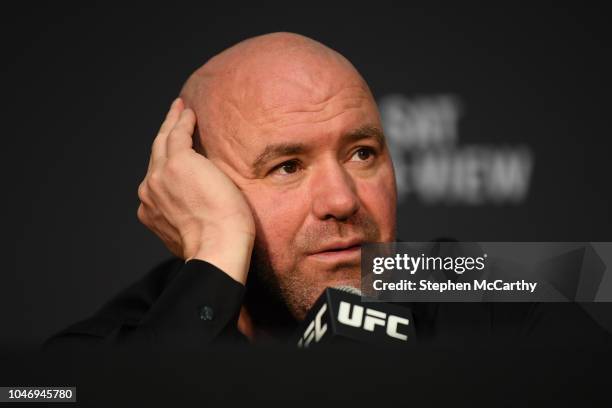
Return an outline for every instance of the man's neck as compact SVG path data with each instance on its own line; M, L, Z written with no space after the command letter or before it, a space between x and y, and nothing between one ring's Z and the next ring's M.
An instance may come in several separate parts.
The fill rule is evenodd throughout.
M248 311L244 305L241 308L238 321L237 328L251 343L255 342L256 337L256 333L254 324Z
M283 343L287 341L287 337L294 331L294 320L285 325L267 325L260 322L258 325L247 308L244 304L241 308L237 326L238 330L252 343Z

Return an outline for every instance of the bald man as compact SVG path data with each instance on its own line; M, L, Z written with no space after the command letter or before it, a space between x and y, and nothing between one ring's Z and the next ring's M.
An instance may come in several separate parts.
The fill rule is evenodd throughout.
M71 331L89 333L87 327L96 326L100 338L112 342L131 342L136 338L169 344L203 344L223 338L255 339L272 337L279 331L288 330L301 320L325 287L343 285L359 287L361 245L365 242L387 242L395 240L396 188L392 163L385 141L376 104L365 81L345 57L314 40L292 33L276 33L248 39L218 54L190 76L169 111L153 143L148 171L137 192L141 200L137 217L161 239L177 259L163 264L88 320Z
M214 57L189 77L168 113L154 141L147 173L139 188L138 219L153 231L176 257L159 266L88 319L67 329L47 343L73 349L93 345L124 345L198 349L212 343L237 341L244 343L286 339L326 287L344 285L359 287L361 245L365 242L390 242L395 240L396 189L392 163L385 141L377 107L365 81L344 57L320 43L296 34L276 33L245 40ZM570 303L553 307L529 304L412 304L419 339L440 339L454 345L486 341L494 334L506 339L535 334L539 343L585 341L608 342L610 337Z
M359 286L360 245L366 241L394 241L396 193L392 163L386 148L377 107L365 81L348 61L336 52L310 39L293 34L277 33L247 40L214 57L192 75L181 91L181 98L172 107L154 146L149 173L140 188L140 220L159 235L179 258L204 260L218 267L239 283L245 284L251 261L251 249L254 245L254 269L273 285L297 319L301 319L324 287L344 284ZM205 157L194 150L191 137L197 122L196 145Z

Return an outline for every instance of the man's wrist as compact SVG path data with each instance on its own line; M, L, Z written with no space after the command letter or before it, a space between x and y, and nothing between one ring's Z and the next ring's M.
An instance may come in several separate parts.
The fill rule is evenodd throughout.
M189 257L186 261L193 259L205 261L215 266L227 274L233 279L242 284L246 284L246 279L250 265L250 261L254 242L254 234L242 231L237 232L224 230L212 237L207 237L202 240L200 246L193 256Z

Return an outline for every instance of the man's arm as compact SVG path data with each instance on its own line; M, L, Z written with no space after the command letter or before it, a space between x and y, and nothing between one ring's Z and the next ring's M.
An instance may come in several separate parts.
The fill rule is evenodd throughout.
M193 260L186 263L178 258L158 265L142 279L120 293L91 317L69 327L48 340L43 347L48 350L67 351L101 349L107 347L119 348L125 347L173 350L198 349L210 344L247 341L237 330L237 321L244 294L245 288L213 265L204 261Z
M147 174L137 190L141 202L137 214L140 221L155 233L178 258L179 264L161 266L106 306L92 318L71 327L47 343L68 345L72 341L81 345L99 344L184 347L199 347L221 337L237 337L237 320L242 301L255 235L255 226L252 213L242 193L229 177L208 159L193 149L193 135L196 123L195 112L185 108L182 100L178 97L172 105L153 143ZM157 275L172 276L171 279L154 279Z

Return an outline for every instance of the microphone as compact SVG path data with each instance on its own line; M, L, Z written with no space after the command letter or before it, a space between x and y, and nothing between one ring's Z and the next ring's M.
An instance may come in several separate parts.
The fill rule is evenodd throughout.
M331 288L326 288L308 313L293 339L299 348L311 348L329 344L349 344L364 343L402 346L413 345L416 341L416 336L411 309L386 303L362 301L361 291L353 287L346 286Z

